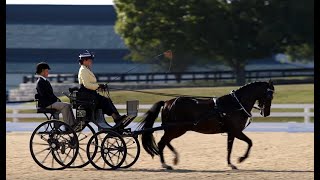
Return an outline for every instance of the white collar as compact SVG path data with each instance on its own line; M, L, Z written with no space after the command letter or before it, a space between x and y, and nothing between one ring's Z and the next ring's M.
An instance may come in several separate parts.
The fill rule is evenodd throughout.
M91 71L92 70L88 67L84 65L80 65L83 67Z
M47 80L44 76L40 75L39 76L39 77L47 81Z

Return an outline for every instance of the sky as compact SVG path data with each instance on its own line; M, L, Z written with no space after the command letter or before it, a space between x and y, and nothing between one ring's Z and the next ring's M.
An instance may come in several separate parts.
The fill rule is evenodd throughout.
M114 5L113 0L6 0L6 4L46 4L53 5L51 4L62 5Z

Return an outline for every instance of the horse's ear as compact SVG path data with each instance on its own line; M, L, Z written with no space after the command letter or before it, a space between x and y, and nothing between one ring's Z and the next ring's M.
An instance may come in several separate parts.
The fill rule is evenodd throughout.
M269 80L269 84L270 86L273 85L273 82L270 78Z

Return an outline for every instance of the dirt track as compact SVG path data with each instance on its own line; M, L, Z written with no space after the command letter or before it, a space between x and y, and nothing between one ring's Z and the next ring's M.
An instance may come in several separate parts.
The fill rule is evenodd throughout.
M146 179L150 180L163 179L221 179L243 179L247 180L254 179L267 179L269 180L280 179L301 180L314 179L314 134L312 133L246 133L253 142L253 146L249 158L239 165L237 162L237 158L243 155L247 147L246 143L239 140L235 140L232 156L232 163L237 166L240 170L232 170L227 166L226 157L226 142L227 136L223 136L219 134L213 135L206 135L193 132L189 132L171 142L180 155L180 161L177 166L173 166L175 169L171 171L163 170L158 157L152 158L142 149L140 157L136 164L130 168L113 171L100 171L89 165L81 169L68 169L57 171L47 171L38 166L33 160L29 151L29 141L31 133L18 133L12 132L6 134L6 179L11 180L16 180L21 179L25 180L34 179L58 180L65 179L84 179L96 180L107 179ZM165 157L167 164L172 165L173 155L166 147L165 152ZM162 135L162 132L158 132L154 135L158 141Z

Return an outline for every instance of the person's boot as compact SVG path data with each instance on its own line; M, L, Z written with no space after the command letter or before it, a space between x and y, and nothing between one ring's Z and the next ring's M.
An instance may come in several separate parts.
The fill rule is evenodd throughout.
M114 120L115 124L113 127L113 128L117 128L121 126L123 121L126 119L127 115L122 115L122 116L118 114L119 115L114 115L112 116Z

